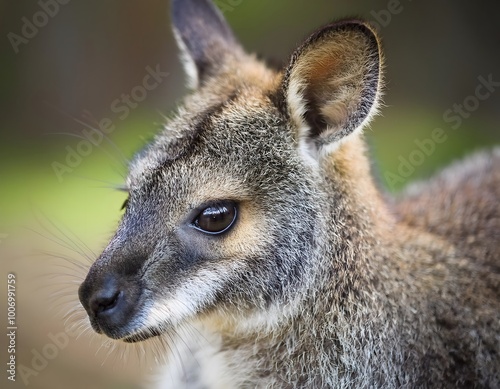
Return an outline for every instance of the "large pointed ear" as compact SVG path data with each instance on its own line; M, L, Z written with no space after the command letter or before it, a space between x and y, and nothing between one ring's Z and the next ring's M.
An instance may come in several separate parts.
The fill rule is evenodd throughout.
M202 83L204 79L215 74L220 67L230 58L234 58L241 54L242 50L231 30L218 8L209 0L171 0L171 8L174 34L181 51L181 56L188 79L188 86L194 89Z
M297 129L300 149L316 159L322 152L328 152L337 147L341 141L364 125L376 109L380 86L380 56L378 40L373 30L364 23L357 21L343 21L325 27L314 34L296 50L284 75L282 86L288 112Z

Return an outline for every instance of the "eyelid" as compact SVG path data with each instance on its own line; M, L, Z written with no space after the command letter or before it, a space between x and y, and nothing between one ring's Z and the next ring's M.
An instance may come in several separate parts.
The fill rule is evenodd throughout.
M190 212L192 216L191 219L191 225L195 225L196 220L201 216L204 211L210 208L219 208L231 206L232 207L236 207L236 203L230 200L226 201L217 200L211 202L205 203L197 207Z
M199 203L193 204L189 204L188 211L188 219L194 220L202 211L208 208L212 207L216 207L220 205L225 205L229 204L234 205L240 203L231 199L226 199L222 200L218 199L209 200Z

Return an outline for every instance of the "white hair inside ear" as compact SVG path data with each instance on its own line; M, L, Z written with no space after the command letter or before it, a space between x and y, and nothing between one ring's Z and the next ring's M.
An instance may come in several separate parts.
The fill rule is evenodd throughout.
M197 66L186 45L182 39L177 29L174 27L173 32L175 39L180 51L180 57L186 76L186 85L189 89L193 90L199 87L199 78Z
M363 23L352 21L330 25L319 31L297 49L285 74L284 87L289 114L295 125L301 154L309 163L316 163L322 156L332 153L348 139L359 134L376 112L380 93L380 58L378 41L372 30Z

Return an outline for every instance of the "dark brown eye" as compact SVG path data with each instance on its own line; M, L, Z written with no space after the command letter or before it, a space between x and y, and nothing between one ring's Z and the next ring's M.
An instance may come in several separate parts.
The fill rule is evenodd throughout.
M228 230L233 224L236 218L237 210L235 203L226 203L216 204L203 209L193 222L195 228L203 232L210 234L220 234Z

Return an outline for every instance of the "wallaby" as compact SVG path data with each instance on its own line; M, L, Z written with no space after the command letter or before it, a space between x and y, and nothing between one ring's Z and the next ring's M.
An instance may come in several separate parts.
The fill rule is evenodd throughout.
M394 200L378 189L372 177L361 131L376 111L380 97L382 60L378 36L363 20L344 20L322 27L297 48L283 70L268 69L261 61L243 51L218 9L208 0L172 0L172 20L192 92L160 134L132 161L127 181L128 197L125 213L113 238L92 267L78 293L94 330L118 341L137 342L163 335L176 351L186 350L182 369L171 370L162 387L233 388L500 388L500 148L479 154L444 170L429 182L411 186L403 196ZM194 348L188 329L196 329L198 348Z

